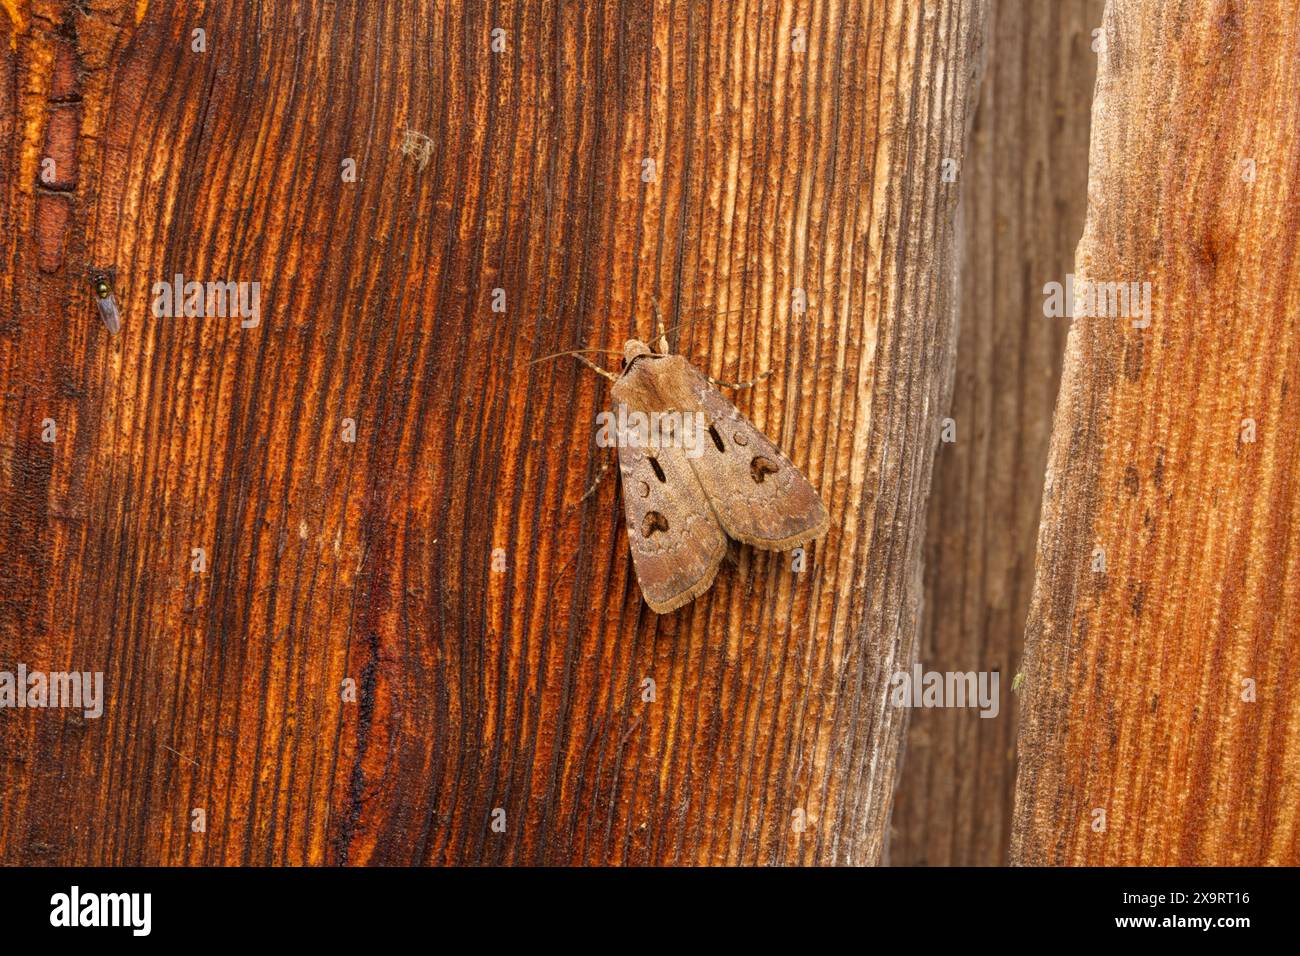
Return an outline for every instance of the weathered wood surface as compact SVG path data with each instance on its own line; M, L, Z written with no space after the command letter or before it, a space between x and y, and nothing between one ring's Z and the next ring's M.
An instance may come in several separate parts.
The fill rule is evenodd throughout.
M1088 217L1074 272L1097 281L1151 281L1152 323L1144 330L1117 318L1077 318L1071 328L1050 456L1022 696L1013 862L1029 864L1295 864L1300 861L1300 644L1300 493L1295 470L1300 456L1299 231L1300 23L1290 2L1165 3L1161 0L1114 0L1108 5L1093 121ZM1104 549L1105 569L1093 571L1093 549Z
M8 863L871 863L880 857L904 715L885 704L888 675L914 655L922 518L954 342L947 300L955 189L938 175L945 156L959 161L983 11L976 0L816 3L166 3L150 0L90 5L6 2L0 28L0 174L3 178L4 336L0 340L0 663L106 672L107 709L99 720L28 710L0 715L0 861ZM704 598L666 618L648 613L635 588L612 480L583 509L569 510L600 466L591 436L606 384L566 360L527 365L549 351L649 335L652 301L691 324L672 336L676 348L715 376L774 375L738 403L807 473L831 509L832 530L797 577L782 558L742 550ZM174 276L261 282L261 320L152 318L151 285ZM84 265L115 266L125 328L115 339L98 323ZM406 128L431 138L427 165L399 150ZM49 153L68 178L43 185L40 158ZM42 419L57 421L57 441L41 441ZM193 548L206 549L206 572L192 572Z
M889 861L897 865L999 865L1007 862L1015 779L1016 696L1010 687L1022 655L1024 627L1029 605L1045 463L1068 323L1043 317L1043 286L1070 273L1086 207L1089 118L1096 68L1092 31L1101 26L1102 0L997 0L990 4L983 80L961 179L959 336L952 410L957 440L938 446L923 565L925 582L919 656L927 671L999 671L1000 707L997 718L982 718L972 709L917 709L912 711L892 821Z

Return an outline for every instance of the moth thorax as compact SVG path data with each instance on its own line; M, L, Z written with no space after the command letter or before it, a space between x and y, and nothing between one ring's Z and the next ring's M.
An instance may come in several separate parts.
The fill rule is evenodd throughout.
M648 346L640 340L630 339L626 341L624 348L624 360L626 364L630 364L636 357L653 354Z

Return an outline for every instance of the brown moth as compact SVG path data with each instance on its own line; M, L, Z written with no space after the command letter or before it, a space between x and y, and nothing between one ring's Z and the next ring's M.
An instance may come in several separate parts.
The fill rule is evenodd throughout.
M678 431L650 444L621 432L617 444L628 537L638 581L646 603L658 614L671 612L709 590L726 551L728 537L761 549L782 551L798 547L826 533L830 517L817 492L781 451L681 355L668 354L667 341L660 335L660 353L635 338L624 344L624 370L617 376L581 360L614 381L611 395L622 422L640 415L669 422ZM702 427L686 428L691 421Z

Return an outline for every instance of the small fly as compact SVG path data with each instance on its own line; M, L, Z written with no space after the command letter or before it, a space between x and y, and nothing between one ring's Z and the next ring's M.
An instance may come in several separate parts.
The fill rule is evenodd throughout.
M106 327L114 335L119 333L121 325L119 308L113 292L110 273L101 271L93 271L90 277L93 289L95 293L100 316Z

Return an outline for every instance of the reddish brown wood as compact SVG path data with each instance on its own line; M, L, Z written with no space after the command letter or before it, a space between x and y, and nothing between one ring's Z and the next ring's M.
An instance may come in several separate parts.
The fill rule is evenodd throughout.
M1300 677L1300 521L1296 463L1300 455L1300 353L1295 346L1296 318L1300 313L1298 87L1300 31L1293 4L1277 2L1168 5L1157 0L1113 0L1108 4L1093 121L1088 217L1074 272L1091 281L1152 282L1150 325L1110 317L1076 319L1071 329L1049 460L1036 583L1027 638L1012 860L1022 864L1293 864L1300 862L1300 701L1294 692Z
M520 3L57 2L34 0L0 16L0 149L4 318L0 349L0 662L105 672L109 705L98 721L53 711L0 714L0 861L7 863L873 863L880 855L903 716L885 705L887 675L913 653L920 546L938 413L953 357L948 305L955 188L938 176L944 157L958 159L983 12L976 0L743 3ZM645 609L632 576L613 483L571 510L600 465L591 438L606 385L568 359L529 365L552 351L649 335L653 301L680 323L673 345L715 377L773 376L738 402L820 488L834 525L800 576L781 558L742 549L706 597L663 619ZM262 282L261 323L152 317L152 285L174 276ZM99 323L85 266L115 267L125 326L115 339ZM76 155L71 188L54 191L37 179L44 150ZM407 129L429 137L427 162L402 147ZM45 417L59 425L55 443L40 440ZM192 572L193 548L206 549L206 572Z

